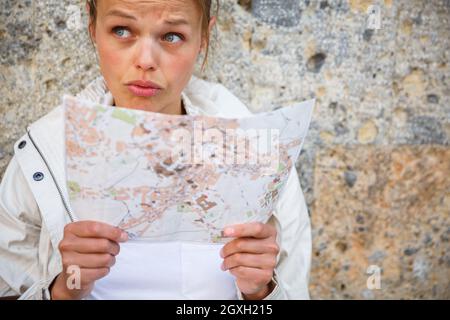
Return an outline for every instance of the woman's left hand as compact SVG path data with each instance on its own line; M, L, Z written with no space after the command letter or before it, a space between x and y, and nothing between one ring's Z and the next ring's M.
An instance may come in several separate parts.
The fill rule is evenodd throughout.
M279 251L279 247L276 242L277 231L275 227L267 223L255 222L230 226L224 229L224 236L236 238L224 245L221 251L221 256L224 260L222 266L222 270L229 270L236 278L236 282L245 299L253 300L265 298L273 289L274 285L271 280L277 263L277 256Z

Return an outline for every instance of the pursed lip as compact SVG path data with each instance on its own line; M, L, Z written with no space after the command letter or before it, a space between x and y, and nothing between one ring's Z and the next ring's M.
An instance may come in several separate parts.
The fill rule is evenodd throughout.
M127 85L132 85L141 87L145 88L162 89L162 87L155 83L147 80L133 80L135 81L128 82Z
M162 89L162 87L157 84L150 81L144 80L137 80L127 83L128 90L136 96L145 97L152 97L157 95Z

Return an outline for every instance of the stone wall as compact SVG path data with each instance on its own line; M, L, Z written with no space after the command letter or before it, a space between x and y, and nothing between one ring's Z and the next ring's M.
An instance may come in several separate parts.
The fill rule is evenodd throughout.
M309 206L313 229L313 255L310 290L314 299L450 298L450 147L450 53L450 0L295 0L222 0L218 27L208 68L202 76L224 84L257 112L315 97L317 101L313 121L298 164L300 179ZM0 26L0 115L0 174L12 156L13 142L23 133L27 124L43 115L59 103L62 92L75 94L99 74L96 58L87 36L84 1L1 1ZM382 288L376 289L366 284L378 284L374 279L379 274ZM77 8L81 9L81 27L75 21ZM380 26L375 20L379 12Z

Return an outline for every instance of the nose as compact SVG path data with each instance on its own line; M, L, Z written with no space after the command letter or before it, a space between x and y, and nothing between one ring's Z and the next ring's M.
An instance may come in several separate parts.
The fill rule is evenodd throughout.
M137 68L145 70L156 70L157 66L158 56L158 50L157 45L152 39L148 38L143 38L140 42L137 47L136 64L135 62Z

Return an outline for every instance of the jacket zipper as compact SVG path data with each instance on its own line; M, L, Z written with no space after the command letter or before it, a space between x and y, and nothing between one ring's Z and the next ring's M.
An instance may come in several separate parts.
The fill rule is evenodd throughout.
M38 152L45 164L47 168L51 175L59 194L66 211L71 221L71 222L75 222L74 216L69 208L69 207L65 198L64 197L60 187L54 175L52 170L48 164L47 160L46 159L37 145L31 135L30 129L27 129L27 133L30 140L35 148Z

